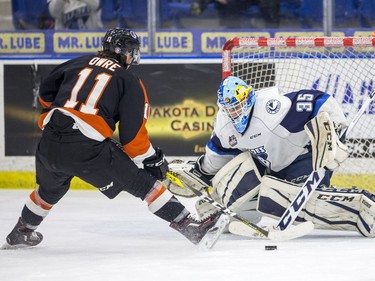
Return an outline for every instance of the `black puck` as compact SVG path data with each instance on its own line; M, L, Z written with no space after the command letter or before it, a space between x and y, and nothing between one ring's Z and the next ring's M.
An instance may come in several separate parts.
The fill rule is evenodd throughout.
M277 250L277 246L275 245L266 245L265 248L265 250Z

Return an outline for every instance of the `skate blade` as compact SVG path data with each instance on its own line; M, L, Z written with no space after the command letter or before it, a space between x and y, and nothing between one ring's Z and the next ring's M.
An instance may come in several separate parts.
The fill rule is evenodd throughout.
M202 239L198 245L199 249L210 249L215 245L218 240L220 236L226 228L230 221L229 216L222 214L216 223L206 234Z
M30 246L22 244L15 245L11 245L7 243L6 243L0 247L0 250L12 250L25 249L32 248L32 246Z

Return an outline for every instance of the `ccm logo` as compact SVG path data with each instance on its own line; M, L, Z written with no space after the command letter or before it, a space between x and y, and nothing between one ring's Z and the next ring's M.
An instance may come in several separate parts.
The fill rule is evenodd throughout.
M367 208L371 208L371 205L367 202L364 200L362 200L362 204L366 206Z
M351 202L354 200L354 197L345 196L335 195L328 195L320 194L317 198L317 199L325 201L329 201L344 202L346 201Z
M327 142L328 150L332 151L333 147L332 149L333 144L332 139L332 130L330 125L329 122L323 122L323 125L327 132Z
M107 190L111 187L113 187L113 180L111 183L103 187L99 188L100 191L103 191Z
M297 217L299 211L301 210L304 203L309 196L313 191L314 187L319 184L321 180L318 173L317 172L313 172L311 180L309 180L303 188L302 191L295 200L285 214L281 219L279 226L281 230L283 230L290 224L291 220Z

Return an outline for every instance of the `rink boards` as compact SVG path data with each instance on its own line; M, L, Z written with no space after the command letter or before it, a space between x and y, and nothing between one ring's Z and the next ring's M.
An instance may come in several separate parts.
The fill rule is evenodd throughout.
M140 67L134 67L133 71L145 81L153 111L148 126L151 139L164 149L169 159L185 157L195 158L204 152L204 147L212 131L213 119L217 110L216 103L216 90L221 78L221 59L198 59L186 58L184 59L144 59ZM0 134L1 138L0 145L0 188L35 188L34 157L35 150L41 131L36 125L39 113L39 108L35 108L35 91L41 80L55 66L65 60L4 60L0 61ZM371 190L375 190L375 174L365 174L355 170L355 174L341 173L334 177L333 183L338 186L346 186L347 181L354 182L358 187L367 186ZM375 166L374 158L349 158L346 164L348 167ZM90 185L75 179L72 185L73 189L91 189ZM368 113L364 118L364 122L374 116ZM357 144L356 150L361 149L361 145ZM355 139L356 135L350 137Z

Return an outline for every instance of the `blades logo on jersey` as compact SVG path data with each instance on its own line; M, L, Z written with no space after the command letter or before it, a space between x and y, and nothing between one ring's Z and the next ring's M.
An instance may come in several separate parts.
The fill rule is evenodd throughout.
M276 99L271 99L273 100L269 100L266 105L266 111L271 114L276 114L280 109L281 105L280 101Z
M271 169L271 163L268 159L268 154L266 148L263 146L261 146L256 148L250 149L252 155L256 157L258 160L260 162L266 167L270 169Z

